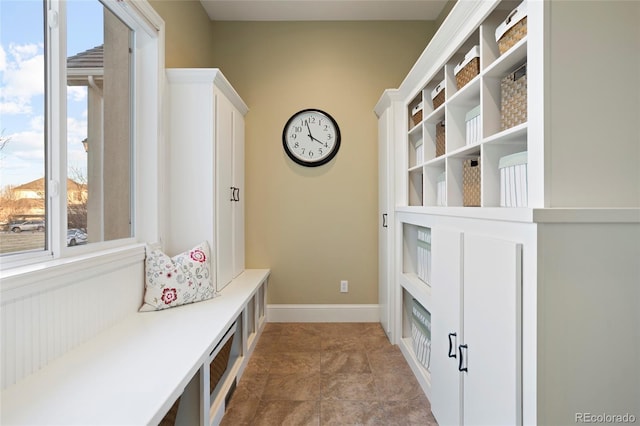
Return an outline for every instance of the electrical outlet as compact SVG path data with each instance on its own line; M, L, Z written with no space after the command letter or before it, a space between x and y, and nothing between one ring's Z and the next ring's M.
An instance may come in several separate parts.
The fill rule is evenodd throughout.
M346 280L342 280L340 283L340 292L345 293L349 292L348 291L348 281Z

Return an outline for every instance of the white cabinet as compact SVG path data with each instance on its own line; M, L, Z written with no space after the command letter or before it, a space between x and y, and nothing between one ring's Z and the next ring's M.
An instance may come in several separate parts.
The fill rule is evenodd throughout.
M215 115L216 181L216 208L218 216L217 223L217 285L220 290L244 270L244 137L244 116L234 105L231 99L225 97L217 87L214 91L216 111Z
M168 252L175 253L185 250L204 240L208 241L215 256L216 282L219 291L244 270L244 116L248 110L244 103L219 70L215 69L167 69L169 118L170 135L166 162L169 175L169 207L166 248Z
M395 217L394 211L395 205L394 198L393 175L394 147L393 143L395 125L393 107L399 102L394 102L393 91L387 91L375 109L378 116L378 211L379 215L378 238L378 295L380 311L380 322L390 341L395 343L394 328L394 309L393 264L393 233Z
M463 270L462 233L456 229L434 229L432 235L432 244L435 249L433 253L433 272L432 279L435 284L431 295L437 302L432 307L432 366L431 385L436 391L431 393L431 405L433 414L441 425L460 425L462 417L462 378L458 372L458 343L462 341L462 286Z
M396 128L402 128L401 135L393 135L396 158L388 185L395 186L394 271L396 292L401 297L393 302L392 317L403 325L398 343L429 398L438 424L572 424L582 412L639 417L640 383L635 372L640 343L636 338L640 316L638 259L640 255L640 168L638 164L640 104L632 94L640 93L640 48L640 2L556 2L527 1L527 33L508 50L501 52L495 39L496 29L522 1L489 0L478 2L458 2L393 96L400 97L400 110L392 109ZM406 339L405 304L415 297L431 312L432 358L429 372L419 369ZM528 171L517 187L527 189L527 207L501 208L500 158L525 150ZM522 64L526 65L526 117L503 126L506 79L520 77ZM416 277L415 234L419 226L431 229L432 277L426 288ZM463 86L455 78L459 65L470 50L478 54L477 73ZM611 68L616 76L602 93L591 90ZM442 103L433 104L432 94L438 86L444 86ZM471 128L475 138L466 137Z
M465 233L463 256L463 321L461 341L458 346L458 367L463 377L462 423L469 425L515 425L522 424L521 411L521 381L520 350L521 328L520 316L521 304L521 246L513 242Z

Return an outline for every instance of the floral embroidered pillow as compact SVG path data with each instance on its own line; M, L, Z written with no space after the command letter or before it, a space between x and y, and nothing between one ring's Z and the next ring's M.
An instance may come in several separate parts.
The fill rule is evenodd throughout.
M210 299L218 295L213 284L209 245L206 241L192 249L171 258L160 250L152 250L147 253L145 264L145 288L144 303L140 309L141 312L160 310Z

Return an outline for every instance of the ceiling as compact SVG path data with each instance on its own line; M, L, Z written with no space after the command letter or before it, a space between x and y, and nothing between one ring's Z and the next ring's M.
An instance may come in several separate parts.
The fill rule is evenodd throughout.
M316 20L329 21L352 20L435 20L443 9L448 0L200 0L211 20L218 21L312 21Z

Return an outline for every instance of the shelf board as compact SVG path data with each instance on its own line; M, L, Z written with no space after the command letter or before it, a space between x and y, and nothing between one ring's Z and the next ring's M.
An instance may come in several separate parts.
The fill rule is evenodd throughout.
M429 167L433 167L440 168L444 167L445 160L446 156L442 155L440 156L432 159L424 163L424 166Z
M400 207L396 207L396 212L399 213L399 220L403 222L403 213L422 214L476 219L493 220L516 222L530 223L534 222L534 209L528 208L488 207L466 207L458 206L454 207L444 206L404 206Z
M435 124L443 120L445 116L445 106L446 102L445 102L432 112L425 117L424 121L428 123Z
M525 122L518 125L505 130L501 131L486 138L481 142L484 144L494 144L511 143L515 141L520 142L527 139L528 126L528 122Z
M403 273L401 275L400 282L401 286L425 308L429 311L431 311L431 289L430 285L421 280L415 273Z
M476 157L480 155L480 149L481 143L477 143L470 145L466 145L455 150L447 154L447 157L464 159L467 158Z
M486 77L501 78L516 68L520 64L526 61L527 57L527 36L526 36L486 68L483 73Z

